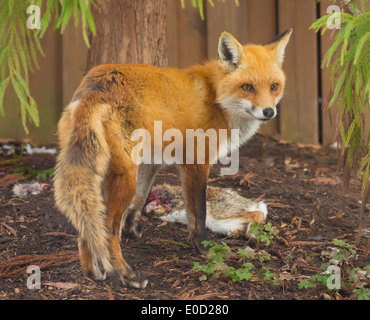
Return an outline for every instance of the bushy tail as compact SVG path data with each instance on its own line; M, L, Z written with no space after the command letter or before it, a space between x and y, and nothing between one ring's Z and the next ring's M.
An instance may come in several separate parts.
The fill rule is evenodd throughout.
M54 179L54 192L57 207L71 222L78 231L80 240L85 242L95 258L99 260L107 273L112 270L108 246L108 233L105 220L105 208L102 192L102 183L108 167L110 158L109 148L105 138L102 119L108 113L109 105L99 105L92 106L83 101L72 103L65 111L59 124L59 135L61 150L58 157Z

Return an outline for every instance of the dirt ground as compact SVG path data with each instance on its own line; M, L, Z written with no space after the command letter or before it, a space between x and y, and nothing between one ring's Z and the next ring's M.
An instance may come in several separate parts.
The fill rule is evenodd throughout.
M321 286L303 290L298 290L298 283L317 273L323 263L328 262L322 255L323 251L333 246L332 239L337 238L354 245L360 210L360 178L352 180L349 194L344 194L341 187L341 173L337 172L336 152L330 149L294 144L259 135L240 150L240 170L236 176L220 176L218 164L211 170L209 185L232 188L245 197L263 200L267 203L269 212L268 219L279 231L270 245L249 241L247 245L257 250L263 250L271 255L271 261L253 261L256 273L263 266L283 280L280 285L273 285L254 276L248 281L232 282L229 277L223 276L200 281L200 273L192 270L193 262L206 263L205 259L196 255L184 225L164 222L151 216L143 215L144 227L143 237L138 240L122 239L124 255L130 263L142 271L149 280L148 286L142 290L123 288L116 275L110 275L105 281L95 282L83 277L78 257L76 235L73 228L54 206L52 181L49 177L40 194L19 198L14 196L12 190L14 183L30 182L30 180L21 180L22 174L13 173L19 162L0 164L0 300L47 299L189 299L278 299L282 300L303 299L355 299L356 295L352 293L353 287L331 292ZM356 247L356 259L352 259L352 267L363 268L370 263L367 248L369 233L369 221L365 220L365 228ZM55 156L46 154L37 154L32 156L24 155L22 160L30 167L40 170L52 168L55 162ZM26 285L28 275L25 269L32 264L41 266L41 289L29 290ZM209 232L209 238L218 242L223 241L234 250L244 247L248 241L244 238L223 238ZM155 183L180 184L176 171L170 169L159 173ZM5 151L0 156L0 163L13 157L4 155ZM364 286L369 288L369 279Z

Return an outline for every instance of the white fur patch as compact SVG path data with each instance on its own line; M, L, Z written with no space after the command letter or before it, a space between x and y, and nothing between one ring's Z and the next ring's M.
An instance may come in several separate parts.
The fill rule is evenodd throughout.
M79 105L80 101L81 100L77 100L73 102L68 105L67 108L69 110L73 113L77 106Z
M228 121L229 123L229 127L233 129L239 129L239 141L241 146L248 141L258 130L261 124L261 121L257 119L258 115L253 115L248 113L247 110L252 111L252 105L250 101L243 99L238 99L228 96L223 98L219 101L223 109L225 110L229 117Z
M162 216L159 218L165 221L172 222L178 222L187 225L188 222L187 217L186 210L184 209L182 210L180 210L174 211L168 214L169 215Z

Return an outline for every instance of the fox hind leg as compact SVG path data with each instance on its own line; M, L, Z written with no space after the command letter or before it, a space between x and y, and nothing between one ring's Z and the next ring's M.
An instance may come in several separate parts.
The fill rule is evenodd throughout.
M105 280L106 276L106 272L102 272L98 264L98 260L91 252L87 246L86 242L83 238L79 237L78 241L78 245L79 249L81 265L83 270L84 276L90 278L94 280Z
M120 242L121 222L123 214L135 192L135 176L133 172L135 170L127 170L127 174L110 174L106 179L106 189L108 209L107 220L107 224L109 232L109 249L114 270L115 269L118 273L124 286L134 288L145 288L148 282L145 276L136 269L128 264L123 257Z

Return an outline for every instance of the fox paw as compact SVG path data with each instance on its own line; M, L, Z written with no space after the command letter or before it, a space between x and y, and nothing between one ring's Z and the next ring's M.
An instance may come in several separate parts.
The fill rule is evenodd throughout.
M126 225L125 225L122 231L123 235L130 238L137 239L141 238L143 230L143 227L141 223L135 223L130 226Z
M125 215L123 222L123 228L122 232L124 236L129 237L136 239L141 238L143 229L142 224L142 223L140 218L142 213L134 208L129 208Z
M148 283L148 279L138 270L134 268L130 274L131 275L121 275L120 278L124 286L131 288L141 289L146 287Z

